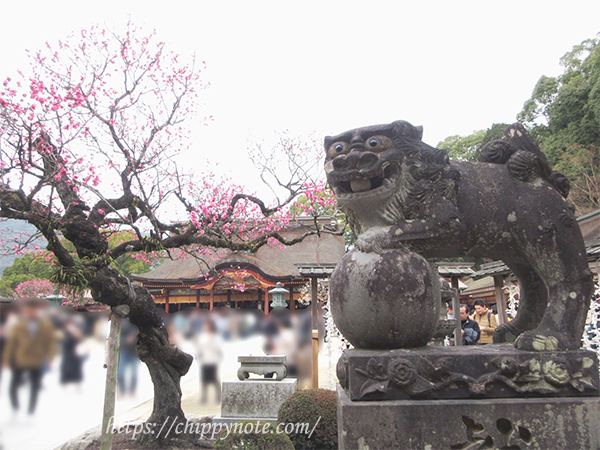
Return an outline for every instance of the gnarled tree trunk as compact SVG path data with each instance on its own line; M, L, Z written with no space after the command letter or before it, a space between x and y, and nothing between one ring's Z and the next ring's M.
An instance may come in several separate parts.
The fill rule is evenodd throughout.
M148 367L154 387L154 397L153 412L146 422L151 430L156 430L155 434L145 435L146 438L155 438L157 445L176 437L173 431L171 435L167 435L167 430L175 430L177 423L184 423L186 419L181 406L181 395L180 378L188 372L194 358L169 342L168 333L158 309L148 291L144 287L132 285L129 280L121 275L113 268L107 267L98 271L91 285L92 295L95 300L113 307L123 304L130 306L128 320L139 329L137 351L139 357ZM156 434L162 427L163 431L160 435Z

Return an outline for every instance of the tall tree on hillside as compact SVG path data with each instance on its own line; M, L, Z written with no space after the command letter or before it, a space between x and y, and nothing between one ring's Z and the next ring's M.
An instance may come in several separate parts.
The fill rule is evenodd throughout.
M47 241L47 248L56 258L55 282L90 290L94 299L112 307L129 305L129 320L139 328L137 350L141 360L147 364L154 384L154 408L148 422L186 421L181 406L180 378L188 371L193 358L169 343L167 331L149 292L143 287L132 285L113 264L123 255L139 252L168 251L193 245L221 247L252 252L271 241L291 245L304 237L288 242L277 231L286 224L286 216L277 214L285 203L303 191L306 180L292 178L281 186L288 189L285 198L270 205L230 184L218 182L213 175L194 177L176 165L177 152L190 146L184 119L206 122L210 117L198 117L195 107L197 95L204 86L200 78L203 65L195 60L185 64L151 33L146 34L130 23L122 34L94 27L31 56L31 73L19 72L19 76L5 80L0 91L0 217L22 220L34 225ZM132 237L111 248L109 238L114 230L129 230Z
M581 42L561 58L561 63L564 68L563 74L557 77L542 76L535 87L531 98L525 102L524 106L518 117L539 141L551 164L570 179L572 186L570 197L580 214L600 208L600 128L600 37Z

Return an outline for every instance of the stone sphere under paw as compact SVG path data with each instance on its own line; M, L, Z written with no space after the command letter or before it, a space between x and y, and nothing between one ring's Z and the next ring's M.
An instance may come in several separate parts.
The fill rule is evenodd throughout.
M370 349L388 349L420 347L426 345L434 334L439 316L439 310L441 301L439 280L437 274L430 264L421 256L403 249L386 250L379 254L374 252L366 253L355 249L344 256L332 274L330 285L330 299L332 316L337 327L350 343L357 348Z

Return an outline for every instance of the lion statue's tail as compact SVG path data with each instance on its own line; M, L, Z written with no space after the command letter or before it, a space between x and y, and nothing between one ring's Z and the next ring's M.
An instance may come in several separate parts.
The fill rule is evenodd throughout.
M509 172L513 178L529 183L540 177L548 182L565 198L569 195L570 184L567 178L559 172L553 171L546 157L524 127L519 122L508 127L501 138L490 142L483 147L478 160L482 162L501 164L506 164Z

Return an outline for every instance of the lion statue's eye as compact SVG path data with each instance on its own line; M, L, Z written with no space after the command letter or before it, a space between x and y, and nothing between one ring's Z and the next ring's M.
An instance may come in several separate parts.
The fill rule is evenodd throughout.
M336 142L329 147L329 156L330 158L334 158L339 155L348 153L349 151L349 144L345 142Z
M392 145L391 139L385 136L375 136L370 138L366 140L367 146L366 144L366 149L370 151L380 152L388 150Z

